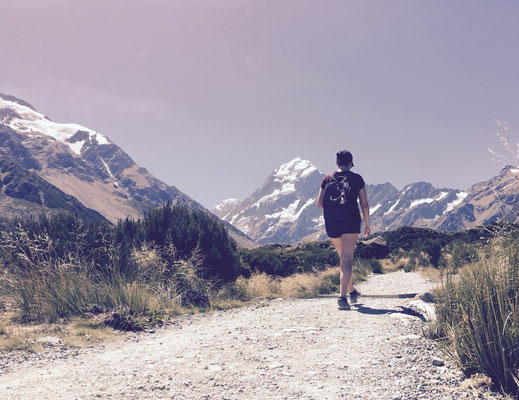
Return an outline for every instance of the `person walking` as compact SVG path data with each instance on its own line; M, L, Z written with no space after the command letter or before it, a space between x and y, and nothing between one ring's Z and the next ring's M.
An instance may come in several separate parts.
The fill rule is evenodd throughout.
M360 203L364 220L364 232L365 238L371 234L369 216L369 207L363 178L350 170L354 166L351 152L344 150L336 153L336 162L338 169L330 175L323 177L317 201L317 206L323 210L326 233L338 253L340 261L340 295L337 306L341 310L351 310L346 296L348 292L351 303L356 303L360 293L354 288L352 270L354 252L357 240L360 233L361 219L357 200L360 199Z

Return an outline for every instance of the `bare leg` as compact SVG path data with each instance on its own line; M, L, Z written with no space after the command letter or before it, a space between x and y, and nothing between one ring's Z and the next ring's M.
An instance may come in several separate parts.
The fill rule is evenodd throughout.
M352 234L344 234L337 238L330 238L331 241L339 255L341 272L340 277L340 296L345 298L348 290L350 292L354 290L352 282L352 270L353 256L358 236L357 232Z
M340 260L342 249L342 240L338 240L341 238L337 238L336 243L335 243L332 241ZM354 291L356 289L355 288L353 284L353 274L351 274L349 283L348 284L347 289L350 293Z

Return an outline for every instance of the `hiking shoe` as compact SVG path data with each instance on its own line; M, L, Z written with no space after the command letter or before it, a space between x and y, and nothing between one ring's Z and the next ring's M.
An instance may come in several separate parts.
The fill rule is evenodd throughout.
M351 303L357 303L358 301L358 297L362 294L355 289L354 291L350 292L349 296L350 298Z
M338 309L341 310L350 310L351 308L349 304L347 299L344 297L339 297L338 302Z

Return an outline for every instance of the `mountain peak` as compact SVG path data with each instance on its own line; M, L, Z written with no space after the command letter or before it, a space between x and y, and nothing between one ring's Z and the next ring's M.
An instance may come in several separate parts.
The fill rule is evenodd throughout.
M297 157L292 160L282 165L274 171L274 176L279 179L282 180L293 178L300 178L306 176L315 171L317 171L317 169L310 161L299 158L301 157Z
M214 210L219 211L221 211L227 207L231 207L237 205L240 201L239 199L231 198L223 200L214 207Z
M84 132L90 140L95 139L99 145L110 143L108 139L99 133L80 125L71 123L57 123L50 120L44 115L35 110L31 105L13 96L0 95L0 109L9 111L2 116L0 113L0 122L19 133L29 136L45 136L53 138L57 141L67 145L76 155L80 155L82 146L85 142L85 137L81 140L75 135L79 132Z
M14 102L18 104L29 108L35 111L36 111L34 107L32 105L25 101L16 97L11 95L7 95L2 93L0 93L0 99L4 99L5 100Z

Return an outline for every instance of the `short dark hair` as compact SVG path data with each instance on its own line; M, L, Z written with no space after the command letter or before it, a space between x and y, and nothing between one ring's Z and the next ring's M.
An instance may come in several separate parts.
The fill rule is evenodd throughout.
M349 164L351 162L353 167L354 166L353 161L353 157L350 151L343 150L336 153L336 159L337 165L341 166L345 166Z

